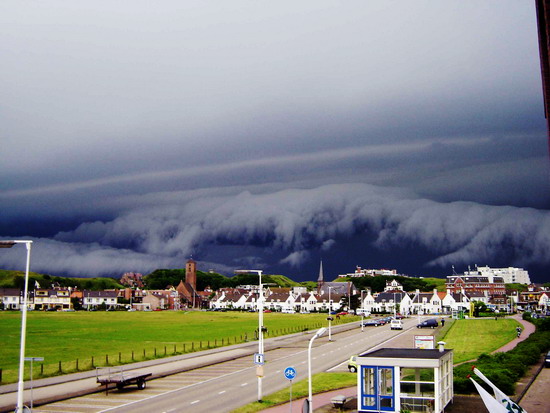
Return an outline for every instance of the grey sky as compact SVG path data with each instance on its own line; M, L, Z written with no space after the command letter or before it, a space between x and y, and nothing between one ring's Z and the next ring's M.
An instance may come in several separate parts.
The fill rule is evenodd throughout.
M67 257L43 266L45 270L92 274L145 268L180 262L186 254L200 251L208 265L230 270L245 259L281 271L299 266L347 242L346 237L366 231L380 241L382 228L361 216L349 216L354 228L319 236L331 226L327 222L303 244L281 242L269 223L288 213L286 192L292 188L295 201L310 205L299 213L305 220L287 221L288 233L297 234L319 219L308 200L312 191L332 190L340 184L346 200L352 187L365 197L375 188L398 191L397 203L420 198L446 209L447 203L466 201L480 204L481 209L504 206L537 208L544 218L550 208L549 162L542 99L534 2L511 0L455 1L280 1L276 2L222 1L48 1L5 1L0 4L0 141L2 153L0 191L0 235L37 237ZM217 210L216 200L231 205L244 193L277 200L279 208L261 216L252 228L233 220L229 238L218 232L198 233L194 223L207 224L208 210ZM130 217L170 221L168 211L177 211L173 228L180 246L152 248L152 243L163 243ZM447 255L465 264L476 258L464 243L436 252L432 243L420 241L434 255L409 270L419 272L435 263L445 268ZM113 265L103 262L97 268L77 256L112 247ZM550 257L536 254L510 261L549 267ZM484 260L505 263L501 253L488 249ZM208 206L188 215L185 208L201 200ZM370 265L360 255L340 266ZM109 227L104 239L88 228ZM122 222L137 226L128 232L116 226ZM531 212L517 214L532 223ZM369 254L381 244L366 244ZM85 241L85 251L74 247ZM139 243L130 234L139 233Z

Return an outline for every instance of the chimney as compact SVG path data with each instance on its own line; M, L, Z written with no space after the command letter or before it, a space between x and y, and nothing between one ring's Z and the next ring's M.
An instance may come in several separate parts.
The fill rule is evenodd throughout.
M438 345L439 352L443 352L445 350L444 345L445 347L446 342L442 341L440 341L436 344Z

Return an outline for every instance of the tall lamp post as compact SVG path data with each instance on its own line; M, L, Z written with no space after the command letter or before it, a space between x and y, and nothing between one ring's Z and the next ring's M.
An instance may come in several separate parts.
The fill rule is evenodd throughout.
M308 348L308 397L309 413L313 413L312 398L312 384L311 357L311 353L313 341L324 334L327 328L322 327L324 328L320 328L310 340Z
M263 361L264 350L263 329L263 291L261 278L262 270L255 270L259 277L259 284L258 307L259 316L258 334L258 352ZM258 394L257 398L258 402L262 402L262 380L263 372L259 371L261 369L258 369L258 374L257 373L258 381Z
M28 240L14 240L12 241L0 241L0 248L10 248L17 244L25 244L27 251L26 267L23 302L21 328L20 356L19 365L19 373L17 397L16 413L23 413L24 372L25 352L26 327L27 315L27 308L28 304L27 300L28 292L28 284L30 264L30 254L32 241Z
M327 318L328 322L328 326L329 326L328 330L329 334L329 341L332 341L331 336L331 326L332 316L331 318L332 310L331 291L332 288L334 288L330 286L328 287L329 293L329 314Z
M365 290L361 290L361 315L362 319L361 324L361 330L363 333L364 329L364 317L365 313L364 306L363 296L363 292L365 292Z

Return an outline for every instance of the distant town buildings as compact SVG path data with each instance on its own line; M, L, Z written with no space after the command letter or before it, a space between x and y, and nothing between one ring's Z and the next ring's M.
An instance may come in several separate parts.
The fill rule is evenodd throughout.
M469 310L472 302L481 301L491 308L506 311L515 309L547 312L550 299L550 290L542 286L529 283L529 275L524 269L511 267L505 268L477 267L462 274L447 276L445 292L434 290L430 292L405 291L402 284L396 279L387 280L383 293L374 293L369 289L360 291L353 282L328 282L324 280L323 265L321 261L317 283L317 287L313 292L304 287L282 288L263 283L262 290L264 298L263 308L273 311L296 312L351 311L352 297L359 298L359 308L368 313L386 313L399 312L406 315L419 314L445 314ZM128 288L96 291L62 287L56 282L49 288L42 288L36 281L34 290L29 291L28 303L29 309L42 310L70 310L80 308L92 311L98 309L110 310L125 309L136 311L200 309L258 311L259 285L242 285L235 288L222 288L214 292L208 287L203 291L197 291L197 264L192 258L185 263L185 278L176 286L167 286L162 290L146 290L140 273L125 273L122 277ZM22 301L22 291L14 288L0 288L0 310L20 310ZM358 267L352 277L369 277L377 275L397 275L397 270L365 270ZM507 290L505 283L527 283L526 291ZM256 272L249 270L236 270L236 274Z
M529 275L527 271L521 268L510 267L504 268L492 268L488 266L478 267L476 265L476 271L479 275L484 276L488 276L490 275L502 277L504 283L516 283L529 285L531 283Z
M341 274L337 277L341 278L349 277L351 278L358 277L363 277L368 276L372 277L377 276L395 276L399 275L395 269L363 269L357 265L354 273Z
M125 286L132 288L144 288L143 277L143 275L139 273L130 272L126 272L121 278L120 283Z

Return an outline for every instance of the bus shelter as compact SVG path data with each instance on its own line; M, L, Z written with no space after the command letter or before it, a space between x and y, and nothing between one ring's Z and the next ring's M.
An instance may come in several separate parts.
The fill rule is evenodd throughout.
M453 398L453 352L443 348L443 343L439 343L439 349L389 348L384 348L357 356L358 374L358 412L399 412L403 411L433 413L440 413Z

